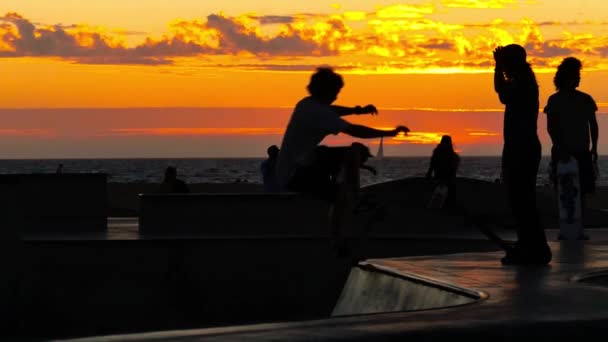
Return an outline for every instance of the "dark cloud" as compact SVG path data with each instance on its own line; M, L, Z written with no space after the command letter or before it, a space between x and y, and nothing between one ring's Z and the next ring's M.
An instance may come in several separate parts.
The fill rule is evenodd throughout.
M529 55L536 57L553 57L568 56L577 53L577 49L570 48L561 46L554 41L548 41L539 44L529 43L524 46L528 52Z
M294 22L295 18L296 17L290 16L271 15L268 15L264 16L250 16L251 19L258 20L262 25L271 24L289 24Z
M220 33L220 44L219 48L223 53L234 54L244 51L250 52L257 55L280 55L284 56L303 55L328 55L333 54L326 46L320 45L310 39L303 38L297 31L293 30L287 34L283 34L270 38L264 38L259 36L254 32L250 32L241 24L229 18L218 15L209 15L207 18L207 27L216 30Z
M441 39L431 39L419 45L420 47L428 49L447 50L452 50L454 47L454 43Z
M288 30L272 37L264 37L246 27L236 19L217 15L208 15L206 23L184 21L180 23L184 29L211 32L217 37L218 45L212 47L205 43L197 42L183 33L157 40L146 39L144 43L132 48L112 43L111 37L97 32L78 32L79 27L75 25L57 25L50 27L35 24L15 12L0 17L0 42L12 48L8 51L0 51L0 57L21 57L25 56L60 57L81 63L96 64L140 64L147 65L170 64L172 57L186 57L206 54L211 55L249 53L260 57L269 56L323 56L337 54L324 43L318 43L311 39L312 33L296 29L290 25L294 17L282 16L262 16L257 18L264 23L284 23ZM330 19L329 23L333 30L346 31L343 23ZM120 34L141 34L138 32L120 32ZM9 26L14 26L15 30L11 30Z
M311 72L320 66L316 64L282 64L264 63L256 64L250 63L252 64L221 64L207 65L206 67L212 68L235 69L243 70L268 71L302 71ZM357 69L359 67L344 65L346 66L330 66L334 69L344 71Z

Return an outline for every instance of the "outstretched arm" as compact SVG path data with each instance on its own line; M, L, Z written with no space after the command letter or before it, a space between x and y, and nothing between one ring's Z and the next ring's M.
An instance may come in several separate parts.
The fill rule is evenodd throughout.
M366 139L384 137L392 137L397 135L401 132L406 134L410 131L407 127L403 126L399 126L392 130L380 130L365 126L361 125L353 124L349 124L346 128L342 130L343 133L359 138Z
M354 114L359 115L364 114L368 114L377 115L378 113L377 108L373 105L369 104L363 107L359 106L351 107L346 107L342 106L334 105L331 106L334 111L340 116L342 116Z

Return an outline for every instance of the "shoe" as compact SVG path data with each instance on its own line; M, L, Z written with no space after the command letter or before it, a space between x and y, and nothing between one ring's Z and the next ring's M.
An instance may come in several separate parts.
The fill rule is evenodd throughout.
M546 243L541 245L524 248L517 244L511 249L507 250L505 257L500 260L503 265L537 265L537 266L549 264L552 258L552 254L550 249Z

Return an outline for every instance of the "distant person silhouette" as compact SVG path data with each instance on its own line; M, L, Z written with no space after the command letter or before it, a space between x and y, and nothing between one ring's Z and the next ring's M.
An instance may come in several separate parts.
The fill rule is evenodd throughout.
M56 170L56 174L62 174L63 172L63 164L61 163L59 164L58 165L58 166Z
M558 68L554 78L554 82L557 92L550 96L544 111L547 115L547 129L553 144L551 151L551 180L556 180L557 163L561 160L566 161L571 157L575 158L578 164L581 195L581 202L583 209L585 204L584 195L595 191L595 185L596 177L594 167L598 157L597 147L599 131L596 115L598 108L593 98L589 95L576 89L580 85L582 65L581 61L573 57L569 57L564 59Z
M359 185L359 169L368 156L359 144L346 147L318 146L327 135L343 133L359 138L374 138L392 136L410 131L406 126L399 126L392 130L381 130L350 123L341 117L351 114L378 114L375 105L348 107L332 105L344 85L343 78L328 67L320 67L311 77L307 89L310 95L299 101L295 107L284 134L280 150L277 167L277 177L282 190L313 194L332 203L331 218L333 241L338 255L347 254L341 230L345 219L352 215L358 199Z
M170 166L165 169L164 178L158 189L158 193L189 193L189 189L185 182L177 178L177 168Z
M494 81L494 86L501 102L505 105L503 133L504 142L502 157L502 170L510 207L517 222L517 240L515 245L502 260L502 264L517 264L521 265L534 264L548 264L552 258L551 251L547 243L545 233L536 209L536 178L541 156L541 146L537 133L537 124L539 105L539 91L535 75L527 59L526 50L520 45L512 44L504 47L499 46L494 51L495 66Z
M276 166L278 158L279 153L279 149L276 145L272 145L267 148L267 152L268 158L262 162L260 167L263 178L264 192L279 192L279 188L276 176Z
M429 167L426 176L428 178L433 178L437 183L436 191L440 187L444 187L447 191L446 205L449 205L455 197L454 191L455 187L456 174L460 163L460 157L454 150L451 136L445 134L438 145L433 151Z

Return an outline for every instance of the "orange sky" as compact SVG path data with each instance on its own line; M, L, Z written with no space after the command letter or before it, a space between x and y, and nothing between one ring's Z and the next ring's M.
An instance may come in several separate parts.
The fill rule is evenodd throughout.
M406 123L424 139L411 138L393 149L394 154L427 153L441 133L452 133L464 147L462 153L495 154L499 152L501 116L496 114L492 122L474 122L475 112L501 113L502 108L492 89L492 51L495 46L513 43L525 45L539 81L542 106L553 91L552 78L556 66L565 56L576 56L585 62L581 89L593 95L604 113L604 103L608 103L608 88L604 86L608 70L604 57L608 50L608 3L589 1L446 0L426 1L349 1L342 4L328 1L289 2L274 0L255 4L250 1L145 0L134 2L107 0L102 2L22 0L4 0L0 5L0 109L0 143L20 139L11 149L0 148L0 157L85 156L90 145L102 157L119 153L116 142L127 137L159 147L167 135L175 138L176 154L210 156L219 151L230 156L263 154L234 145L235 137L261 145L277 140L293 105L304 95L310 73L319 65L331 65L344 75L346 85L337 102L346 105L373 103L381 109L380 117L354 119L381 128ZM232 108L221 115L185 120L182 126L177 125L170 109L178 107ZM44 111L50 108L107 108L103 124L71 112ZM130 144L129 156L154 154L145 144ZM39 153L23 147L46 143L53 138L58 147ZM234 108L273 108L275 119ZM153 107L163 112L151 121L147 110L117 111L109 108L134 108ZM196 148L189 142L192 137L215 139L213 148L202 144ZM37 109L36 115L20 117L19 109ZM82 150L68 148L70 139L79 139ZM84 136L71 128L72 122L77 124ZM544 136L544 123L539 121L539 133ZM420 143L429 145L422 149L412 145ZM255 125L249 124L253 114Z

